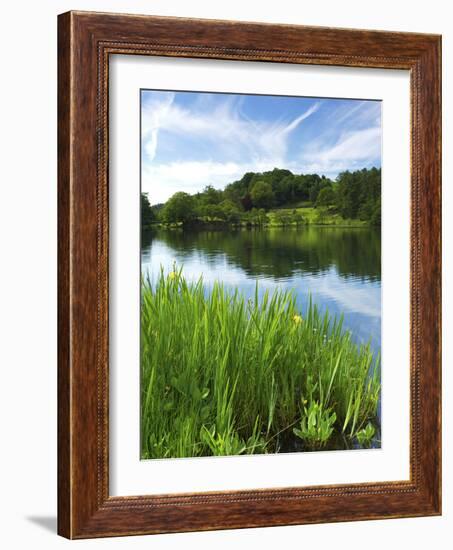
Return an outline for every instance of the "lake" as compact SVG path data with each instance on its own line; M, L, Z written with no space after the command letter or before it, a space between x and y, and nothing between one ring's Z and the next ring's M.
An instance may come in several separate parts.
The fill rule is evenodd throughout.
M196 281L201 275L208 290L216 280L233 289L237 288L247 297L253 297L257 280L260 292L278 289L293 290L303 314L310 295L321 310L328 309L332 315L344 315L344 329L352 332L353 339L358 343L370 342L374 351L380 351L381 339L381 237L379 229L363 228L347 228L323 226L304 226L299 228L276 228L205 231L159 230L148 231L143 234L141 256L142 274L155 281L162 265L166 273L173 270L173 266L182 267L185 278L190 281Z

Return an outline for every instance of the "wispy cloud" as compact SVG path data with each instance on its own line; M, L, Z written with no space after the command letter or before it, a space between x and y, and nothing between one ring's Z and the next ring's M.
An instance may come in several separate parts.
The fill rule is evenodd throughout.
M156 153L159 129L162 123L162 120L165 120L172 106L176 94L168 92L170 93L163 94L157 99L150 102L142 112L142 145L147 156L150 161L154 160Z
M380 127L372 127L367 129L348 132L342 135L335 144L328 146L323 145L322 142L307 148L302 155L302 165L308 172L319 172L329 174L337 173L347 169L353 169L371 164L380 158L381 148L381 131Z
M142 113L142 135L144 150L149 161L154 160L158 146L159 135L165 133L170 134L174 138L191 136L203 141L215 143L217 149L221 149L233 158L244 158L244 149L254 159L274 159L282 161L287 150L287 144L291 133L305 120L319 109L320 103L315 103L298 116L288 120L254 120L241 113L241 102L238 96L227 96L215 102L213 107L209 110L209 98L204 102L200 101L191 109L174 103L175 93L160 93L145 103Z

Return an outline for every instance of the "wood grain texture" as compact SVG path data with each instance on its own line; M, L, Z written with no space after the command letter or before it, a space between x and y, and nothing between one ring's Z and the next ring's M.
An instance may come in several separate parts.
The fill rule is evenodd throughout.
M217 529L431 515L441 514L440 317L441 224L440 37L431 35L157 17L71 12L59 16L59 126L58 130L59 248L59 340L58 395L59 403L58 532L65 537L74 538ZM125 497L109 497L108 482L108 60L110 54L132 54L368 67L409 70L411 75L411 380L411 481L192 494Z
M70 16L67 14L59 18L58 35L58 190L58 532L70 536L71 499L70 440L71 435L70 400L71 391L70 380L71 375L70 352L70 290L69 281L70 259L70 168L71 160L70 85L70 43L67 38L70 34Z

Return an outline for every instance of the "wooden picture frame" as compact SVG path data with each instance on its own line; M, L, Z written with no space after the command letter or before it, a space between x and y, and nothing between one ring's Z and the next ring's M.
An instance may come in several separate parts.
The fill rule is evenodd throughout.
M441 72L441 38L435 35L221 21L80 12L68 12L58 17L58 333L58 533L68 538L80 538L251 527L436 515L441 513ZM204 58L396 69L410 70L411 106L410 365L410 481L376 483L148 496L109 497L109 454L108 391L109 382L108 171L108 105L109 59L110 54Z

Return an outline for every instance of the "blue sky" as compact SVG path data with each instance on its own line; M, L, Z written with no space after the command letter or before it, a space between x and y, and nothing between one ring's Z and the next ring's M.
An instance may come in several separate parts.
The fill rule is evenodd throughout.
M221 189L227 184L240 178L247 171L262 172L276 167L289 169L295 173L316 173L334 178L342 171L381 165L381 102L353 99L337 99L187 92L155 91L143 90L141 99L142 121L142 190L148 193L151 204L164 202L177 191L192 193L202 190L207 184Z

